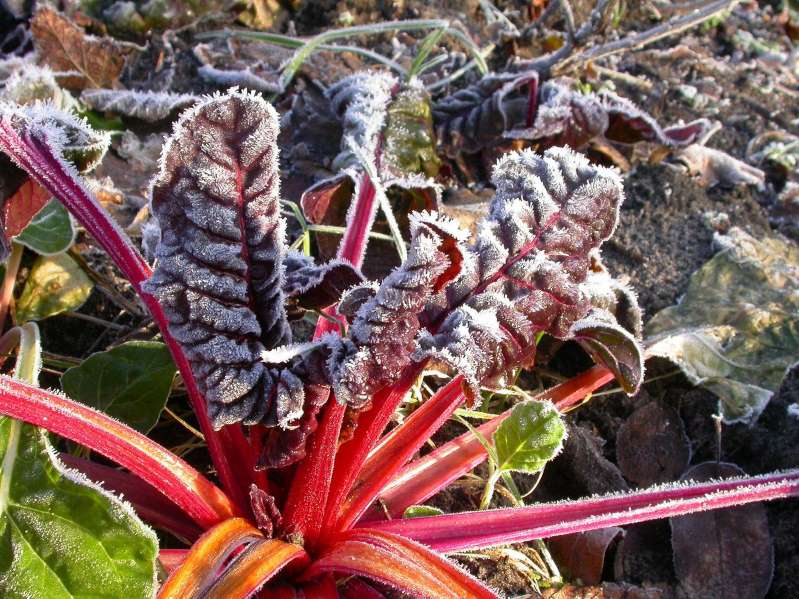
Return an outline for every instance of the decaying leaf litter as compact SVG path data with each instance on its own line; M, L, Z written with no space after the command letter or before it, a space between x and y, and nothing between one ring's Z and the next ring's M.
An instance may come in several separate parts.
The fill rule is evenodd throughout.
M797 112L796 13L777 2L549 1L526 3L454 2L434 7L421 3L375 9L368 3L209 3L200 15L179 1L167 3L167 12L115 2L36 6L33 16L7 11L3 96L14 101L52 100L110 134L110 150L90 177L93 188L127 230L153 250L147 203L162 139L177 115L207 93L237 85L275 100L282 119L281 164L289 240L298 251L332 259L352 197L364 175L359 147L339 144L350 126L334 90L346 77L369 70L383 72L385 90L402 85L405 104L396 101L379 173L367 173L385 199L363 265L368 278L381 278L397 265L409 233L409 212L440 207L468 228L485 214L493 162L509 149L573 145L597 164L620 168L627 196L617 233L593 271L623 275L640 298L652 354L671 356L684 372L668 361L650 360L643 390L631 400L609 388L573 415L564 451L540 478L478 471L431 501L445 512L479 508L489 480L495 481L494 505L511 505L529 491L529 500L574 497L673 480L696 469L719 476L737 466L752 474L796 465L794 446L799 428L795 375L785 376L799 358L798 272L799 116ZM459 557L469 567L510 596L542 590L545 596L726 597L746 587L746 596L799 596L792 572L797 558L790 523L799 521L794 503L757 507L739 516L758 546L757 561L723 547L710 548L701 567L722 573L711 579L703 576L685 543L685 535L715 536L721 545L736 525L729 519L639 526L601 542L578 539L564 550L532 544ZM111 343L120 351L156 332L92 239L80 231L71 251L44 247L54 236L33 228L16 239L22 249L15 309L41 321L47 373L55 376ZM476 412L462 411L444 431L439 441L479 424L480 413L497 412L590 363L576 344L543 339L536 351L537 368L514 379L503 375L501 391L490 394ZM152 434L190 458L201 454L178 383ZM633 332L641 315L625 313L625 287L598 301ZM569 570L575 550L601 565L590 581ZM88 168L108 140L75 140L73 146ZM299 308L294 337L307 337L317 313ZM401 411L406 416L437 382L431 375ZM3 192L36 198L14 172ZM68 220L55 228L71 242L73 224ZM39 214L40 229L59 217ZM335 32L346 26L356 29L345 37ZM382 23L378 32L356 28ZM459 368L480 368L475 359ZM767 558L774 551L774 578ZM155 400L154 419L164 405ZM647 551L665 559L646 560Z

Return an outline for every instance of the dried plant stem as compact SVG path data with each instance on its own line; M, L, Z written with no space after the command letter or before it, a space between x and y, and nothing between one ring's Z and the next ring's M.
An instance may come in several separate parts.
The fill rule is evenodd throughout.
M694 11L688 14L672 19L667 22L640 33L626 36L624 38L588 49L578 54L570 56L552 67L552 73L556 75L563 73L589 61L600 59L624 51L638 49L667 37L676 35L724 12L731 10L738 4L739 0L713 0L696 7Z

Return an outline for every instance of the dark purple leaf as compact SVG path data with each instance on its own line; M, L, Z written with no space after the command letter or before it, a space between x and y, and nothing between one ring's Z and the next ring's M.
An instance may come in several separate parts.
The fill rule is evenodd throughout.
M402 371L411 361L411 355L415 347L414 341L420 328L419 315L427 304L442 293L445 287L460 274L463 260L462 243L465 235L452 223L432 214L421 214L412 220L411 229L412 239L407 259L384 280L374 295L361 303L355 314L348 338L333 359L340 364L334 371L334 385L338 399L356 406L363 405L378 390L396 381Z
M509 130L527 126L536 103L535 94L528 93L528 86L537 93L538 74L534 71L522 73L503 73L487 75L477 82L438 101L433 108L434 123L439 143L450 158L454 158L461 152L474 153L493 145Z
M301 318L303 310L320 310L337 302L345 291L357 284L363 282L363 276L350 264L342 260L336 260L320 265L315 264L313 260L297 252L289 252L284 262L285 274L283 289L287 299L288 309Z
M726 599L732 597L755 599L765 597L772 580L774 565L774 552L772 539L769 531L765 505L759 503L697 513L671 519L672 539L675 571L684 596L708 599ZM738 467L728 463L705 462L690 469L681 479L687 481L708 481L741 476L745 473Z
M262 352L290 341L281 282L284 253L284 223L279 215L277 156L277 117L273 108L259 97L238 91L206 100L182 116L165 148L162 167L153 187L152 208L162 231L156 254L159 262L146 288L158 298L168 316L170 333L178 340L190 362L215 427L240 421L285 427L303 415L303 384L292 372L268 369L261 359Z
M574 323L570 331L571 337L581 345L597 364L605 365L613 374L625 392L631 395L636 393L643 379L644 372L643 350L633 335L618 324L612 314L606 311L594 309L584 318Z
M619 467L627 480L641 487L676 480L685 470L691 458L691 446L678 412L670 406L654 401L637 408L619 429L616 438L616 454Z

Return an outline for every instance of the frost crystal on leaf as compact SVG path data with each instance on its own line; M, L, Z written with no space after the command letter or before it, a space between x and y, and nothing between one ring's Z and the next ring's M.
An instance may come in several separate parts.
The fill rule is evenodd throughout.
M545 82L540 90L535 120L530 127L517 127L504 133L506 138L535 140L541 148L563 145L579 149L595 137L602 136L613 142L629 144L645 141L655 142L671 147L679 147L692 143L703 135L710 127L709 120L699 119L687 124L662 128L653 117L628 100L608 91L584 94L574 88L574 81L564 78Z
M240 421L286 427L303 414L303 384L291 373L268 368L261 360L261 353L291 340L283 303L282 262L284 255L284 223L279 216L277 154L277 117L273 108L257 96L232 90L228 95L213 97L184 114L164 150L162 166L152 191L152 211L159 221L162 236L156 252L158 264L146 288L159 299L170 321L170 331L184 349L216 427Z
M500 386L506 383L513 369L532 364L535 354L535 337L541 330L559 338L570 338L572 325L586 315L592 305L582 286L588 274L592 255L614 230L623 196L621 179L615 170L591 165L585 157L566 148L552 148L541 157L529 151L508 154L497 162L493 177L496 193L488 216L479 226L476 243L462 275L447 290L447 307L429 312L435 324L420 335L415 359L430 357L450 365L465 376L472 399L477 397L480 385Z
M164 92L100 89L88 89L81 92L81 101L92 109L107 112L111 112L145 121L151 123L155 123L167 119L178 111L186 108L198 102L200 97L189 94L179 94Z
M335 171L358 162L351 149L351 144L355 144L366 156L375 156L379 137L385 122L387 110L392 98L392 91L398 81L391 75L380 72L360 72L345 78L330 87L326 93L334 112L342 122L344 133L341 144L341 153L335 158L333 166Z
M462 248L463 234L452 223L433 214L425 213L414 216L411 225L411 243L407 259L385 279L374 294L368 287L355 288L361 297L350 331L350 337L341 349L343 358L334 353L331 359L331 368L337 398L356 407L363 405L373 393L397 380L403 368L410 363L416 335L420 327L419 314L460 272L464 257ZM348 304L352 298L354 291L344 298Z
M289 252L284 262L285 274L283 289L288 301L290 308L295 308L301 318L303 310L319 310L335 303L347 289L363 281L363 277L360 272L347 262L343 260L334 260L318 266L312 259L298 252Z

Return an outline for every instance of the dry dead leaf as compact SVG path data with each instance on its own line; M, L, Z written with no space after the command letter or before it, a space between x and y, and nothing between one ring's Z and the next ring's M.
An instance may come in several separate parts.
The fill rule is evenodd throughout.
M556 537L550 540L548 544L556 560L558 567L566 571L571 579L578 579L585 584L594 585L601 582L607 552L610 547L619 537L624 535L624 529L617 527L610 527L602 529Z
M675 570L681 589L686 597L701 597L705 599L727 599L735 597L757 599L765 596L771 584L774 566L774 552L772 539L769 532L765 506L759 502L721 510L712 510L671 519L672 539ZM683 476L682 480L707 481L745 474L737 465L726 463L706 462L693 467Z
M581 587L572 585L567 585L558 589L547 589L540 595L541 599L666 599L667 595L662 590L643 588L625 584L606 583L600 586Z
M118 41L109 37L98 37L88 34L63 14L49 7L45 6L38 10L31 20L31 29L36 47L41 58L56 74L59 84L69 89L80 90L87 88L115 88L120 86L119 77L129 56L137 51L138 47L132 44Z
M616 439L616 448L617 462L623 474L628 481L642 487L674 480L682 474L689 463L691 454L690 442L685 432L683 423L675 408L654 401L638 408L619 428Z

